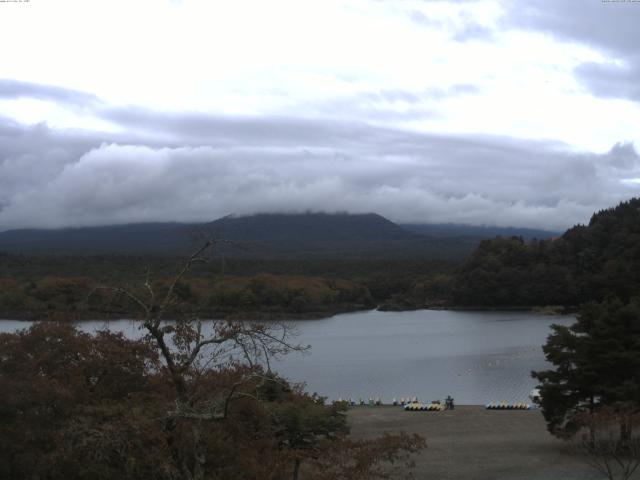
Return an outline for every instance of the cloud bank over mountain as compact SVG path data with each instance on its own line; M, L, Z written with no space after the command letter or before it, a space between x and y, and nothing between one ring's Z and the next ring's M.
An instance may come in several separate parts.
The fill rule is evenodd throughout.
M117 113L128 134L90 134L79 131L58 131L43 125L27 127L5 120L0 121L0 223L4 228L77 226L165 220L206 221L231 213L326 211L377 212L397 222L449 222L562 229L577 221L586 221L595 209L618 202L636 193L640 157L632 144L617 144L606 154L576 153L559 143L529 141L489 136L461 136L403 131L352 123L289 118L235 117L158 114L137 110Z
M397 222L448 222L557 229L588 221L592 212L640 194L640 89L640 28L640 3L560 0L530 0L525 6L504 0L356 0L352 2L292 0L217 3L198 0L83 3L74 6L74 20L57 15L58 23L46 22L61 6L33 1L27 8L7 10L0 19L0 42L18 38L27 23L40 31L45 42L26 39L15 49L7 50L0 67L0 228L77 226L152 221L208 221L230 213L324 211L377 212ZM118 36L112 36L113 23L118 22Z

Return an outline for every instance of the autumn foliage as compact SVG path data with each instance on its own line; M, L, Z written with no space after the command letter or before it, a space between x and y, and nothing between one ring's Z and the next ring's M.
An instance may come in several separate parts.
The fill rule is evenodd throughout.
M42 322L18 333L0 335L0 478L95 479L167 479L190 478L223 479L270 479L293 478L295 469L300 478L326 479L375 478L377 474L385 475L384 461L398 459L424 446L422 438L406 436L391 436L372 441L350 441L342 407L325 405L323 401L260 367L238 363L201 369L185 377L191 411L184 407L178 412L178 394L166 368L150 342L129 340L118 334L103 331L93 335L81 332L69 324ZM193 463L201 461L201 469L195 469Z

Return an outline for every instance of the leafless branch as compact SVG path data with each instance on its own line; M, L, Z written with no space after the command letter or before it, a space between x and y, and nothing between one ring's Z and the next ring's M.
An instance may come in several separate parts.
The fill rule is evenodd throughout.
M585 460L588 464L611 480L618 479L628 480L640 467L640 412L636 407L625 405L616 405L614 406L601 406L596 411L586 413L576 418L584 426L585 432L581 433L577 447L585 456Z
M104 290L108 291L125 296L131 300L135 303L145 312L145 316L147 317L150 315L151 311L148 305L129 290L124 288L118 287L113 287L99 286L94 288L92 292L99 290Z
M207 334L203 333L202 322L198 319L179 320L167 325L163 325L163 318L170 313L176 302L178 286L194 265L206 262L205 253L217 244L231 242L210 239L188 257L170 282L160 300L151 279L151 271L147 270L143 284L147 294L145 299L128 288L118 287L99 287L128 298L144 312L142 326L158 349L175 387L177 395L177 403L180 407L179 415L202 419L213 418L217 415L194 407L198 401L198 389L193 387L195 381L202 377L201 358L205 358L205 366L218 365L224 362L233 360L234 351L241 353L243 362L247 364L251 370L255 370L259 361L264 358L267 371L271 371L270 357L293 351L303 351L308 347L292 343L290 339L291 333L290 328L285 324L276 324L268 326L250 323L216 322L212 325L213 330ZM238 391L242 385L255 378L250 376L245 378L226 395L222 417L226 416L230 399L250 394Z

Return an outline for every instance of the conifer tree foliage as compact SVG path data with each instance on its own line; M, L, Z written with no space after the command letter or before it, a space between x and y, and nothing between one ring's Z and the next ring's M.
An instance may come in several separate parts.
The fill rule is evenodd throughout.
M590 301L601 301L612 295L627 301L640 290L640 198L634 198L615 207L594 213L588 225L577 225L566 231L561 237L549 240L534 240L527 242L518 237L484 240L458 270L453 283L453 303L460 305L524 306L545 305L561 305L575 307Z
M584 412L593 413L603 407L623 406L627 409L640 409L640 297L636 297L625 303L614 296L602 302L587 304L578 315L576 323L568 327L555 325L543 349L547 359L554 366L552 370L533 372L533 377L540 380L541 406L550 431L559 436L571 436L583 427Z

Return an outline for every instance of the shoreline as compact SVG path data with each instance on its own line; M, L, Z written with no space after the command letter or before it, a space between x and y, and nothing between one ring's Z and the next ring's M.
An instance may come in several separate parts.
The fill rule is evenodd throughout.
M391 312L437 311L484 312L511 312L536 314L542 317L555 316L561 317L577 313L578 307L540 306L506 306L502 307L488 306L428 306L417 308L391 309L379 307L373 308L353 308L333 309L326 311L296 312L276 312L260 313L253 311L231 313L221 316L211 315L202 315L194 317L203 320L240 320L266 322L277 321L308 320L322 320L331 318L338 315L352 313L359 313L371 311ZM1 312L0 321L22 321L26 322L49 321L87 322L98 320L138 320L137 315L125 312L114 312L110 314L104 314L104 312L92 312L80 315L76 311L72 314L49 312Z

